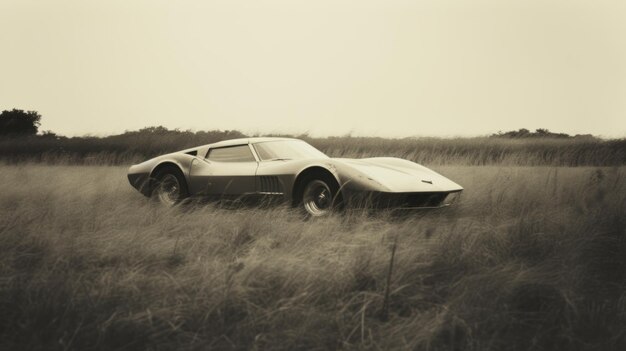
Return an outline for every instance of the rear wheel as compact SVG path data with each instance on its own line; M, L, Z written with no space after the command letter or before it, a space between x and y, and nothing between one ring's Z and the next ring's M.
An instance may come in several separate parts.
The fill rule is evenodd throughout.
M159 202L164 205L171 207L176 205L189 196L184 176L177 168L171 167L167 167L157 173L153 181L152 193L152 197Z
M335 202L335 196L338 190L333 188L327 181L320 179L313 179L307 183L304 187L302 199L302 206L308 216L315 217L320 217L325 216L332 212Z

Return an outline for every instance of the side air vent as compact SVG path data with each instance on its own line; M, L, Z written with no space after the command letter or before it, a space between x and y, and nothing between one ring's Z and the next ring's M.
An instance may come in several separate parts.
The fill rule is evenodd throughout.
M197 150L193 150L191 151L185 153L192 156L197 156Z
M281 182L277 176L259 176L259 192L264 193L283 193Z

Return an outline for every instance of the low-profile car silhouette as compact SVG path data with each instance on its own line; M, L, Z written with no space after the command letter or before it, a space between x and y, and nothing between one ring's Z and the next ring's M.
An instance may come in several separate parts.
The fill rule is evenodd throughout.
M350 206L368 206L376 208L409 209L438 208L448 206L458 198L463 189L460 185L425 167L407 160L390 157L379 157L359 159L331 158L302 140L288 138L263 137L226 140L160 156L130 167L128 177L130 184L143 194L169 206L175 205L190 197L203 197L212 199L275 198L286 201L295 207L301 208L307 215L315 217L326 215L335 208Z

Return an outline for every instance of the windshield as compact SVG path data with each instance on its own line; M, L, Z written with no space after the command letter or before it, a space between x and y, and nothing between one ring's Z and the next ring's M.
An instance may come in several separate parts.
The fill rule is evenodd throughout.
M315 158L329 158L325 154L303 141L297 140L281 140L279 141L274 141L262 142L254 144L255 150L262 161L275 160L308 159Z

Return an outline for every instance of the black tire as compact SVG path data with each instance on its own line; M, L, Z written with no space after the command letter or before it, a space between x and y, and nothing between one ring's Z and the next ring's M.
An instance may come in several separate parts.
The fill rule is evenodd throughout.
M185 178L182 172L176 166L168 166L161 169L156 173L151 182L151 197L156 201L166 206L172 207L181 203L185 199L189 197L189 193Z
M328 216L334 211L339 208L341 203L339 195L338 197L339 188L335 179L328 176L314 176L306 179L302 182L302 187L299 192L301 198L298 202L298 206L303 212L306 217L311 218Z

